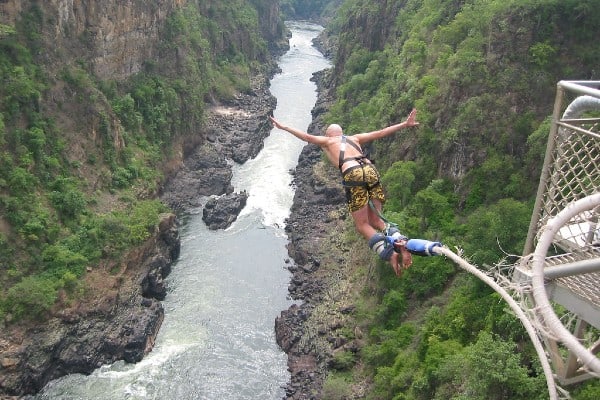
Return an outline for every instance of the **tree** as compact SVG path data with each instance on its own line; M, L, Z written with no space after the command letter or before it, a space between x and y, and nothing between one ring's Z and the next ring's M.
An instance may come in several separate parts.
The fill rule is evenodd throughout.
M386 207L396 211L406 206L410 201L412 190L412 185L416 178L415 175L416 164L411 161L397 161L390 166L381 179L387 193L387 200Z
M521 254L529 224L531 209L527 204L511 199L503 199L488 207L481 207L468 216L465 231L465 253L477 265L497 263L502 258L508 255Z
M505 400L526 400L547 399L547 389L544 375L534 371L529 370L522 365L514 343L506 342L494 337L490 333L482 332L475 344L466 347L464 351L449 357L437 371L436 376L440 383L434 399Z

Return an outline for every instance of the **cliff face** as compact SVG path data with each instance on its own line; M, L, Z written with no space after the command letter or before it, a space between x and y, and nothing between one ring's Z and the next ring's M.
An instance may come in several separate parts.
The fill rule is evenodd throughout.
M149 2L142 0L108 0L104 1L88 0L56 0L38 1L6 0L0 2L0 23L13 26L24 12L40 13L43 17L43 41L48 44L42 51L41 57L50 63L55 58L66 64L83 61L88 62L95 76L100 79L122 80L142 70L143 64L149 62L170 63L174 60L162 59L159 45L161 37L165 32L165 20L174 11L186 7L190 2L186 0L162 0ZM256 5L261 33L264 39L271 43L277 43L283 36L283 26L280 19L279 1L263 1ZM248 31L234 27L221 35L224 41L211 43L216 54L224 53L232 43L242 47L241 52L252 53L249 49L243 48ZM207 18L212 18L216 13L219 1L205 1L199 6Z
M91 151L101 152L101 130L107 131L117 151L124 147L123 127L104 94L84 83L74 89L72 84L65 84L63 74L78 74L81 69L96 81L117 82L125 87L128 79L141 72L148 72L171 79L182 79L184 85L197 84L196 88L182 88L183 92L196 90L203 93L184 94L180 98L181 115L177 116L178 126L171 122L171 136L195 135L191 141L195 145L202 140L202 120L190 115L203 107L190 101L186 96L197 98L203 96L215 103L214 93L204 93L221 84L215 74L231 74L216 67L216 72L206 67L222 62L234 64L230 59L242 58L248 63L256 61L258 66L271 64L272 55L283 49L285 36L277 0L258 1L236 0L235 4L224 5L218 1L204 1L199 4L185 0L162 0L149 2L141 0L118 1L70 0L28 1L7 0L0 2L0 24L11 26L18 24L32 27L35 31L36 49L32 53L36 63L41 65L47 75L47 94L40 99L40 108L51 115L71 146L69 156L83 162ZM202 21L196 21L193 34L178 25L179 21L169 23L169 17L181 10L186 14L198 13ZM192 60L196 61L200 76L185 81ZM191 44L178 43L174 36L196 35ZM257 11L256 22L246 15L250 9ZM239 10L239 15L231 15L232 7Z
M14 24L23 11L29 10L35 5L43 15L43 31L44 41L50 45L43 50L45 59L57 57L67 63L75 61L81 56L90 64L95 75L100 79L112 79L121 80L141 71L142 64L150 60L159 61L157 48L158 40L166 18L172 11L185 5L186 0L163 0L156 2L149 2L141 0L125 1L111 0L105 1L83 0L53 0L40 2L32 1L9 0L0 3L0 22L9 25Z
M284 27L281 23L280 10L280 6L279 1L264 2L256 1L252 1L254 2L259 14L259 23L263 37L268 41L271 47L278 48L278 43L281 43L284 36ZM287 43L285 41L284 47Z

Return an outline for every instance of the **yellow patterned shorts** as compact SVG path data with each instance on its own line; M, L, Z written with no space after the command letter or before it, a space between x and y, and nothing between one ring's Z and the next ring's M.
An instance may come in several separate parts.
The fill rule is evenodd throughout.
M375 167L371 164L363 164L348 168L343 174L343 184L345 188L347 205L350 213L357 211L368 204L369 199L375 199L380 200L382 204L385 202L385 195L381 184L379 174Z

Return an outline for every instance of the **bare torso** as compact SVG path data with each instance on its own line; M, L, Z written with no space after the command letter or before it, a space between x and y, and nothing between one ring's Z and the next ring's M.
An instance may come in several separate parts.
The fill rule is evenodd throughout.
M330 162L336 167L338 167L341 142L341 136L334 136L332 137L328 137L326 142L320 146L323 151L327 156ZM359 157L363 154L349 144L345 145L344 159ZM342 174L346 169L359 164L355 159L351 159L343 163L341 168ZM360 147L360 143L351 136L347 136L347 141L351 141ZM366 158L364 162L370 163Z

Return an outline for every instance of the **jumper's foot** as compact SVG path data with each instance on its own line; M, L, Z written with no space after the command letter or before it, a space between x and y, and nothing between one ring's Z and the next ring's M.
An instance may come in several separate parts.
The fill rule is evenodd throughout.
M409 268L412 264L412 256L410 252L406 248L404 244L406 242L401 243L399 241L394 244L394 251L391 256L390 263L396 275L400 277L404 271Z

